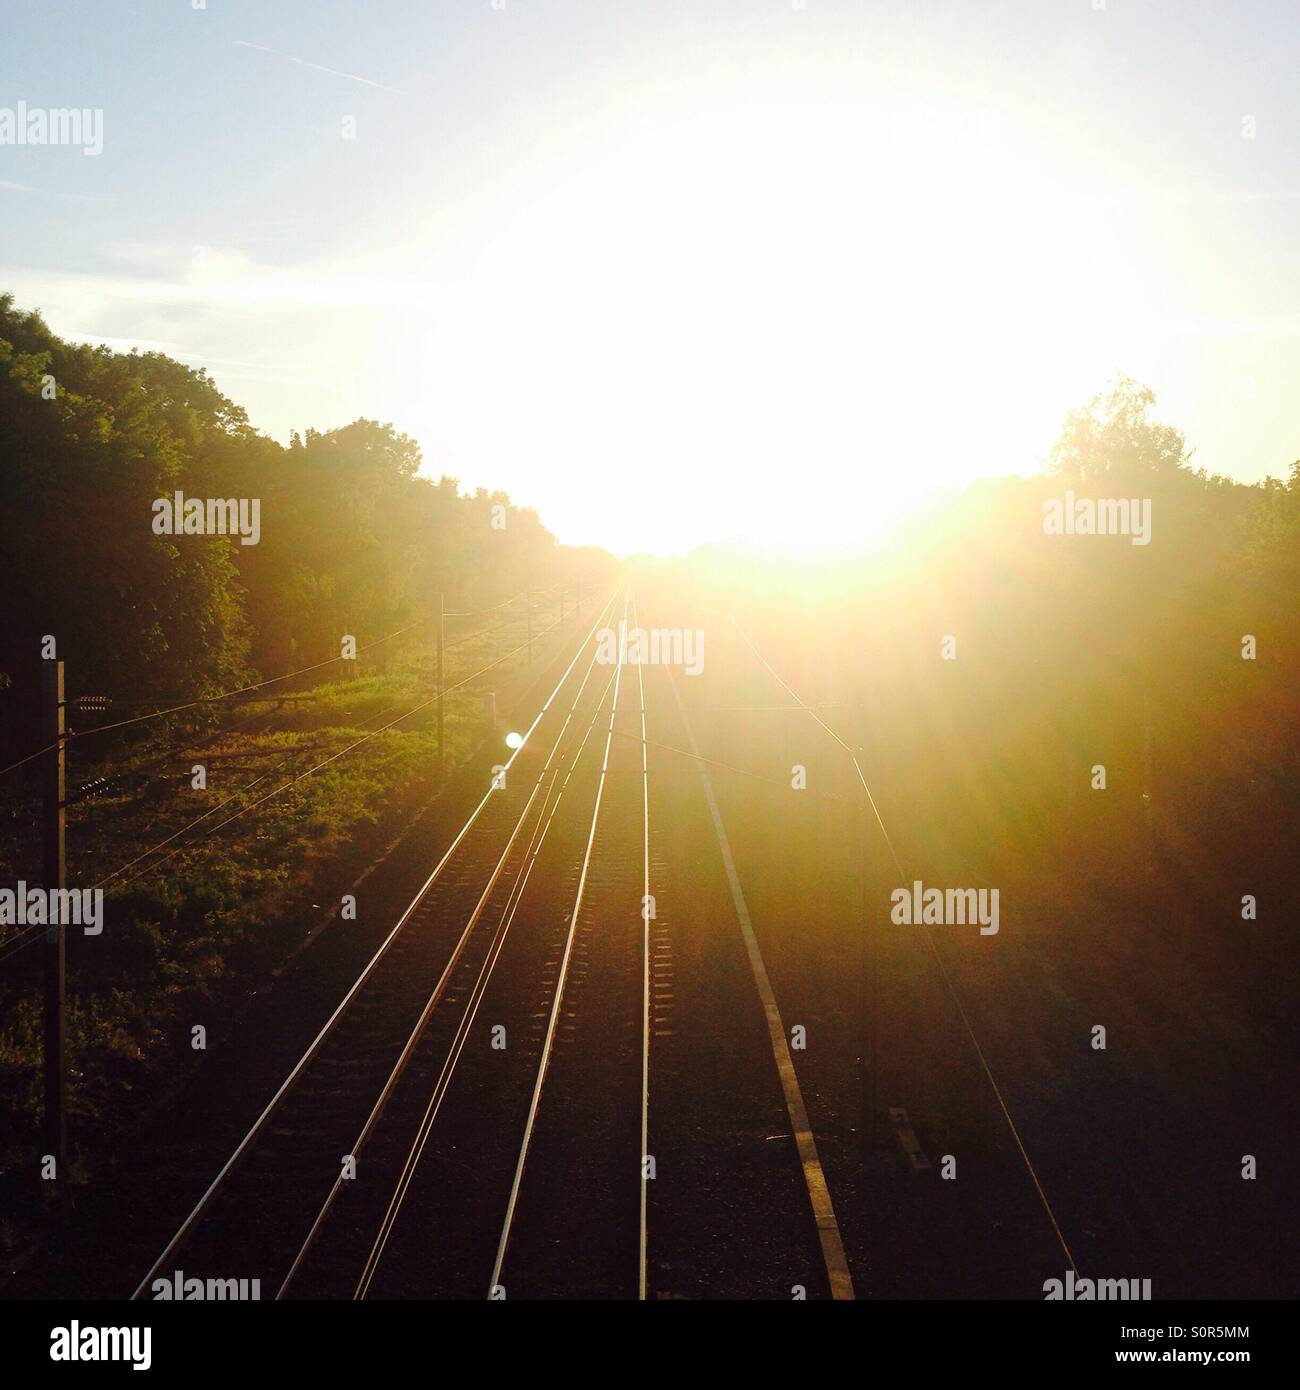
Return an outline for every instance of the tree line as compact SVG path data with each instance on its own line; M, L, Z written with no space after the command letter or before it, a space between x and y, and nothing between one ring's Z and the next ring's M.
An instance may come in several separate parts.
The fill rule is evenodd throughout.
M1182 432L1157 418L1151 390L1121 378L1068 417L1043 471L1033 476L990 478L935 500L902 523L875 553L832 557L822 564L756 565L729 549L697 553L690 564L696 589L758 622L780 669L797 673L811 696L842 707L846 733L862 748L899 817L912 816L918 842L959 828L983 850L996 845L1023 862L1051 846L1077 856L1110 844L1122 808L1135 855L1153 851L1193 872L1209 872L1215 860L1248 886L1251 862L1277 870L1300 820L1300 464L1250 485L1198 468ZM1098 524L1065 533L1051 523L1066 503L1100 517L1144 518L1147 536L1099 533ZM1106 768L1106 795L1092 792L1096 766Z
M125 353L63 341L33 312L22 312L0 295L0 508L4 541L4 601L0 608L0 760L26 752L33 740L40 659L48 636L69 664L70 689L160 703L208 695L339 655L344 633L363 644L432 614L443 590L451 607L487 606L531 584L563 582L602 558L559 547L533 510L513 506L504 492L463 492L455 478L420 476L420 448L390 425L364 419L324 433L310 428L284 445L258 431L207 374L154 351ZM157 501L185 499L257 499L261 519L257 544L243 544L239 537L173 534L177 527L155 526Z

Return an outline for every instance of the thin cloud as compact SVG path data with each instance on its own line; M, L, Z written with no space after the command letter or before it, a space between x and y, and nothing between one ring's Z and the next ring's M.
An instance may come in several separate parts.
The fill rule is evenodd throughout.
M234 40L234 45L280 57L299 65L334 76L344 78L380 90L403 96L408 95L399 90L359 75L348 73L287 54L269 47L241 40Z
M99 196L40 189L29 185L0 179L0 191L26 193L44 197L80 201L106 202L112 199Z
M433 302L442 289L437 282L395 279L354 272L345 266L328 263L283 270L214 254L207 273L196 273L191 265L174 278L135 277L0 265L0 283L38 303L106 308L126 304L175 310L194 308L211 311L232 307L258 309L270 313L319 309L338 310L351 309L368 310ZM84 321L90 316L86 308L78 308L76 316Z

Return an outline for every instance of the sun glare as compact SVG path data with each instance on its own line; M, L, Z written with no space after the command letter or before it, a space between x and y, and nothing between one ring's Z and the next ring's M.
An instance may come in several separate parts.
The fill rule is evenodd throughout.
M768 545L812 549L861 542L885 532L907 505L932 489L1037 467L1066 411L1115 365L1108 354L1139 299L1101 212L1079 189L1051 181L1032 149L983 124L909 123L906 115L810 101L718 109L646 131L567 171L482 247L459 292L454 335L439 323L441 370L476 401L459 455L528 456L547 485L547 516L562 538L601 534L615 549L681 552L702 541L742 536Z

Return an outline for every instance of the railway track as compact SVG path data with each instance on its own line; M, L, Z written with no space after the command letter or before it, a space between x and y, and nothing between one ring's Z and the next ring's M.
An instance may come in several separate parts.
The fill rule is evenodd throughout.
M673 698L667 674L598 661L594 634L637 611L630 594L615 592L597 617L496 787L488 792L351 990L136 1289L136 1298L181 1267L188 1277L261 1279L264 1298L639 1298L674 1295L655 1288L649 1225L691 1198L679 1135L669 1123L660 1131L675 1174L652 1198L657 1175L655 1095L670 1097L692 1062L676 1043L673 938L652 895L667 865L654 840L647 684L667 703ZM817 1238L826 1249L826 1213L799 1191L799 1165L762 1142L779 1114L770 1107L744 1141L766 1166L754 1193L780 1205L800 1232L791 1278L843 1298L853 1293L845 1271L818 1274ZM769 1028L760 1026L738 1065L778 1097ZM708 930L735 934L730 906ZM685 783L698 799L701 783L689 772ZM775 1009L752 998L755 1018Z
M871 1296L980 1290L1000 1277L1014 1247L1030 1288L1075 1262L1064 1233L1087 1230L1093 1190L1066 1199L1060 1225L1034 1162L1040 1151L1063 1167L1032 1080L1006 1061L1016 1039L987 1010L989 970L951 942L889 943L892 986L882 1008L852 994L860 965L852 934L868 887L907 880L850 746L822 724L831 755L815 766L817 788L773 818L750 789L788 795L776 772L816 751L816 734L775 724L738 736L732 712L773 699L755 679L764 672L810 725L822 723L746 639L697 687L662 668L601 664L591 639L601 626L640 619L633 596L619 589L586 634L509 766L505 786L487 793L352 989L139 1286L144 1298L154 1278L260 1279L264 1297L472 1299ZM898 1101L931 1156L958 1155L964 1179L961 1190L902 1169L889 1132L875 1136L870 1117ZM885 1190L902 1194L888 1220L861 1221ZM889 1038L876 1099L861 1058L878 1059L881 1036ZM870 862L862 837L876 824L891 860ZM915 1215L939 1238L933 1254L916 1257ZM864 797L833 773L847 757ZM968 1250L968 1265L955 1277L946 1250ZM872 1042L855 1032L861 1019L883 1019ZM792 1025L817 1051L787 1047ZM843 1244L830 1189L847 1209ZM983 881L954 859L961 882Z
M191 1272L220 1278L233 1265L239 1277L258 1278L266 1289L280 1289L349 1155L359 1176L364 1155L354 1152L359 1134L368 1139L375 1126L377 1096L382 1110L417 1052L411 1040L435 1047L458 1000L462 979L481 962L487 939L475 927L504 900L523 853L520 829L541 791L546 770L562 758L594 660L586 661L595 632L615 608L612 595L517 749L504 765L503 784L490 787L406 911L137 1287L132 1297L145 1297L153 1280L169 1273L182 1253Z
M520 1272L510 1285L525 1296L645 1297L646 1285L645 1184L652 1179L645 1147L648 1098L647 936L643 889L648 882L648 775L643 759L629 760L630 746L613 738L623 695L639 696L638 720L644 721L644 683L621 664L616 673L600 774L531 1097L492 1274L490 1295L504 1297L506 1264ZM598 1143L591 1122L600 1116Z

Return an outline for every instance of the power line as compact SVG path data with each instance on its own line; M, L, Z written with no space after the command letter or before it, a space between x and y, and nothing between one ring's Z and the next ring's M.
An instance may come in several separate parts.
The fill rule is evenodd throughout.
M209 696L202 697L176 705L90 729L69 732L63 741L65 745L73 740L123 728L244 695L312 672L351 658L340 655L282 675ZM357 655L375 648L395 638L435 620L433 615L426 617L357 648ZM50 744L0 769L0 777L53 750L58 744ZM469 611L463 614L449 614L443 616L472 616L481 612L492 612L514 602L527 591L523 591L493 608Z
M339 655L283 675L210 696L88 730L70 733L67 738L73 739L114 730L209 704L216 703L309 673L351 658ZM358 648L358 655L425 624L432 619L425 618Z
M446 610L443 617L477 616L481 614L495 612L510 605L526 594L528 590L522 590L517 592L509 598L495 605L473 610Z
M922 920L921 928L1000 1110L1007 1124L1058 1242L1076 1276L1079 1272L1071 1251L982 1047L928 925ZM850 756L895 865L902 879L908 878L882 820L854 750L801 699L758 651L732 613L729 618L753 654L777 681Z
M485 794L453 840L411 903L376 951L329 1018L202 1195L132 1294L131 1301L137 1300L158 1272L173 1255L205 1211L229 1174L241 1160L315 1056L408 922L495 794L495 787ZM601 609L595 625L579 645L578 650L504 766L507 771L520 755L573 670L592 635L616 599L612 596Z
M98 882L94 887L101 887L110 882L119 875L153 854L187 831L200 824L209 817L238 799L246 792L289 763L293 760L293 752L282 759L267 771L245 783L229 796L155 845L121 867L112 874ZM122 886L127 887L153 868L170 858L186 846L182 845L170 854L132 875ZM384 710L363 720L357 727L363 727L390 711ZM195 840L186 843L196 843L198 836Z
M197 743L194 737L189 738L161 755L111 774L100 780L111 781L130 774L140 772L159 765L178 752L191 745L200 747L210 745L217 740L244 728L259 716L255 713L244 719L220 729L209 731L197 737ZM465 634L445 646L444 651L476 637L489 635L518 622L517 618L486 628L479 628ZM317 686L299 693L296 698L309 699L324 687ZM91 794L83 786L73 801L79 801ZM373 715L360 723L359 727L364 727L379 715ZM380 643L378 641L358 650L368 650ZM267 699L286 698L282 696ZM389 639L378 639L382 641Z
M855 750L837 733L791 688L758 651L733 614L729 619L753 654L785 690L844 751L848 753L891 856L900 875L906 875L867 782Z
M475 638L491 634L511 626L517 625L522 619L516 616L487 628L476 629L444 644L444 652Z
M253 809L360 746L466 685L524 649L529 644L523 643L462 680L352 743L249 804L185 844L178 847L140 872L142 873L157 867L191 844L220 830L248 811ZM268 775L264 774L225 800L114 872L94 886L101 887L168 844L182 834L198 825ZM560 624L558 620L537 636L544 636ZM127 883L135 880L137 873ZM286 759L276 766L283 766Z

